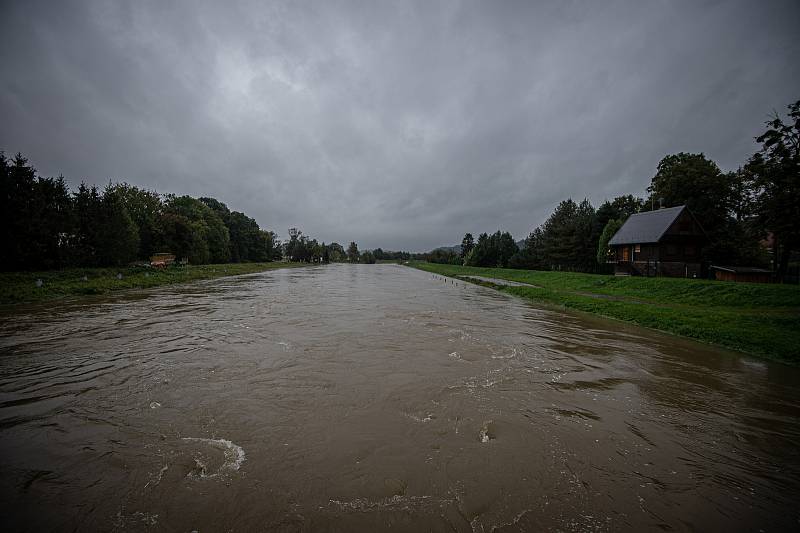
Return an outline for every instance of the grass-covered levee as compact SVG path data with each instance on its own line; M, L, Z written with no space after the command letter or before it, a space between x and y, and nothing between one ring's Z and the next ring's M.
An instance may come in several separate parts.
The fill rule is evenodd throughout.
M33 272L8 272L0 273L0 304L6 305L27 302L45 301L66 297L107 294L116 291L132 289L140 289L199 280L254 273L274 269L309 265L305 263L270 262L266 263L237 263L173 266L162 269L146 267L94 268L81 268Z
M503 286L487 283L498 290L535 301L599 315L624 321L773 360L800 365L800 286L788 285L740 283L670 278L621 277L577 273L470 267L414 262L413 267L446 276L479 276L514 281L527 286Z

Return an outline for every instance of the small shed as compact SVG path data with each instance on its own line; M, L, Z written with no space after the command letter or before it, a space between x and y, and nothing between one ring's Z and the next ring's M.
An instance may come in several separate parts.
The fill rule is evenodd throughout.
M175 255L170 253L163 252L154 254L150 259L150 265L157 268L164 268L171 265L175 263L176 257Z
M631 215L609 242L612 253L612 261L617 275L628 275L686 277L694 278L701 277L701 260L702 248L708 241L705 231L687 207L683 205Z
M754 267L722 266L712 265L710 268L714 273L716 280L725 281L745 282L756 283L770 283L774 280L772 271L766 269Z

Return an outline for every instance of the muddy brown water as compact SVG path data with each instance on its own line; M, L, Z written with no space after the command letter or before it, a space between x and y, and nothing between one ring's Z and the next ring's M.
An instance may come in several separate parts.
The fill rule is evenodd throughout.
M797 530L800 518L800 374L797 369L755 360L619 323L543 309L492 290L396 265L338 265L284 270L126 294L122 296L6 310L0 317L0 478L3 531L643 531L647 530L750 531Z

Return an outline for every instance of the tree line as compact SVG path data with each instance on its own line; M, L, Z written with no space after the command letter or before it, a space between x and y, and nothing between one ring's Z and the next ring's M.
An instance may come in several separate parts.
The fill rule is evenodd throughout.
M371 251L360 252L356 243L351 241L347 249L337 242L328 244L320 243L316 240L303 235L301 231L292 227L289 231L289 239L283 246L284 257L290 261L303 262L318 262L322 263L341 262L375 264L376 260L375 254Z
M239 211L232 211L223 203L213 198L161 194L125 183L109 183L103 190L82 183L77 191L71 192L63 177L41 178L21 153L10 159L0 152L0 243L4 259L1 268L6 271L85 267L122 266L138 261L148 261L155 253L170 253L193 264L240 262L265 262L283 259L302 262L376 262L373 252L360 253L354 241L346 251L339 243L320 243L295 228L289 229L289 239L282 243L274 232L260 228L256 220Z
M707 263L772 267L781 280L786 273L793 253L800 251L800 100L788 106L788 116L782 117L776 113L766 124L766 131L756 138L759 148L737 171L724 172L702 153L679 153L666 156L659 163L644 198L628 194L603 202L596 210L586 198L578 203L570 198L561 202L545 222L533 230L519 247L508 233L481 234L476 241L469 232L463 238L460 254L448 249L433 250L426 258L432 262L527 269L602 272L607 268L608 242L631 214L666 207L687 205L706 231L710 242L703 252L703 260ZM772 241L773 256L769 256L762 242L769 236Z

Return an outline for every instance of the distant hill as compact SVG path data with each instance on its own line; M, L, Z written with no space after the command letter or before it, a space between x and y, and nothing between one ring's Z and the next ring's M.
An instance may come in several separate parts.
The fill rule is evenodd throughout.
M444 246L438 247L431 251L438 250L452 251L458 254L462 253L461 252L462 246L459 244L460 245L448 246Z

